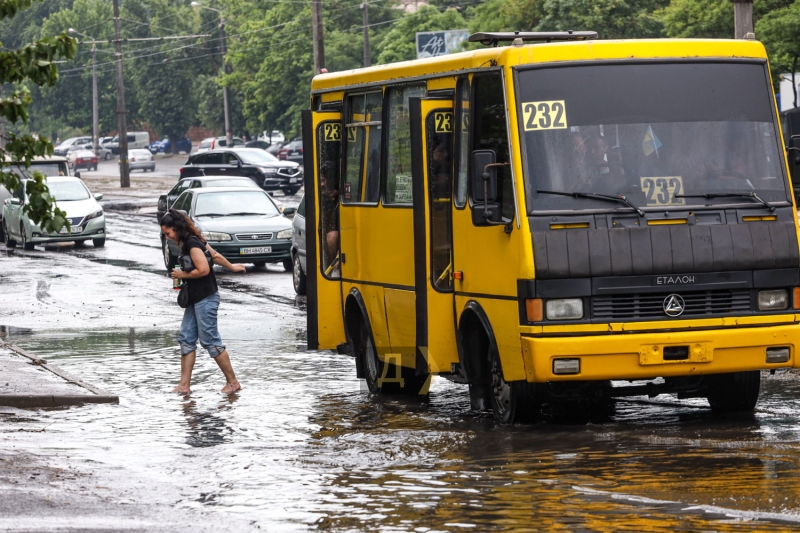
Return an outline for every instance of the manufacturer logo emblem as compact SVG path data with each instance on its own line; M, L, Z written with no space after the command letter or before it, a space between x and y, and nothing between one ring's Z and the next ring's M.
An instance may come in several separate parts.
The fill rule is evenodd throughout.
M251 238L253 240L258 240L258 235L252 235Z
M668 316L675 317L680 316L684 312L685 308L685 304L684 300L680 295L676 294L669 294L665 299L663 303L663 307L664 311Z

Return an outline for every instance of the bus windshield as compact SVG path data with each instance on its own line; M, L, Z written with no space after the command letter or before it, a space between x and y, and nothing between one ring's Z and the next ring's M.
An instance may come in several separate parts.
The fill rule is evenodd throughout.
M529 211L617 209L621 206L591 198L549 194L538 191L593 193L624 196L633 204L641 208L674 209L679 206L738 204L763 205L746 197L753 193L768 202L790 202L766 65L760 62L677 62L618 63L520 70L517 77L518 112L522 137ZM699 195L725 195L711 198Z

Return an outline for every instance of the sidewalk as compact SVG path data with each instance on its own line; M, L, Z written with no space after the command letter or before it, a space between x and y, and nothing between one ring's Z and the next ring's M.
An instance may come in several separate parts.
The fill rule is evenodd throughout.
M8 406L24 408L55 407L88 403L118 403L118 397L86 383L39 358L0 340L0 406Z

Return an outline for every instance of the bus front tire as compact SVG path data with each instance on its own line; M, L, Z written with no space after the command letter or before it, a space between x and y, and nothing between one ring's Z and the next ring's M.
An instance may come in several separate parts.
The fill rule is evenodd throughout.
M520 381L505 382L499 356L490 344L489 351L489 356L491 379L491 392L490 397L493 414L496 421L501 424L530 423L534 421L540 408L536 384Z
M716 413L745 412L753 411L758 399L760 388L760 371L739 372L707 375L705 379L707 390L707 398L712 410Z

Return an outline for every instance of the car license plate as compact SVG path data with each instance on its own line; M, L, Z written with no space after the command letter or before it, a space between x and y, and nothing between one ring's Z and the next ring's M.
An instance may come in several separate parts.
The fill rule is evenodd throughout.
M271 247L250 247L246 248L240 248L240 255L245 255L262 254L271 253L272 250Z
M289 183L295 183L297 182L297 178L290 178L289 181Z
M295 150L291 152L290 155L296 155L300 152Z
M72 226L71 229L71 233L78 233L82 232L82 227L80 226ZM66 226L65 226L60 229L59 234L67 234L68 231Z

